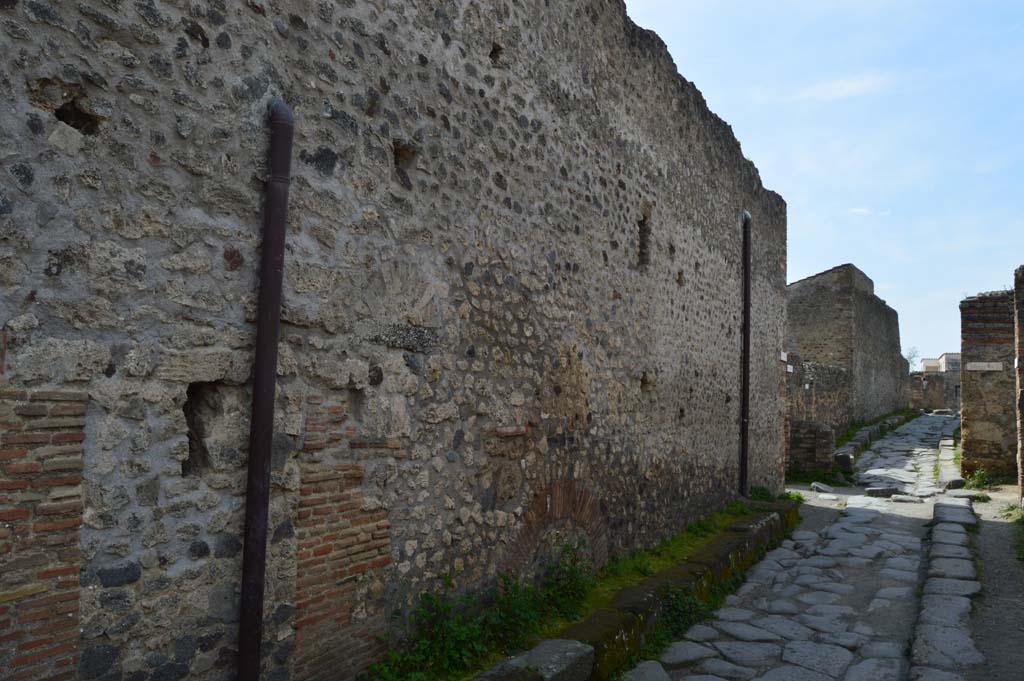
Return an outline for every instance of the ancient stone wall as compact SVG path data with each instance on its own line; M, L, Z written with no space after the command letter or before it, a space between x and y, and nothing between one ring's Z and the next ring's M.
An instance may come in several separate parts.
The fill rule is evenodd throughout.
M982 469L992 475L1016 475L1017 438L1016 433L1016 386L1013 290L978 294L961 301L961 415L962 423L961 440L963 452L962 470L966 475Z
M833 365L814 362L804 362L798 355L790 354L789 359L794 370L788 376L789 414L791 419L824 424L836 431L841 432L853 421L851 398L851 382L849 370Z
M849 420L837 425L840 431L854 421L866 421L904 407L908 364L901 354L898 314L875 295L873 282L855 266L846 264L791 284L787 288L787 340L789 348L806 362L832 366L847 371L848 386L833 385L839 392L832 398L820 394L817 400L835 404L845 401L849 406ZM800 399L793 394L791 402L798 403Z
M1024 504L1024 265L1015 271L1014 302L1015 337L1016 397L1017 453L1018 483L1022 501Z
M33 2L0 3L3 166L0 176L0 308L9 390L74 390L89 395L84 433L79 664L82 677L224 679L234 666L249 401L268 100L280 95L296 110L296 146L285 268L266 607L267 679L312 678L337 671L338 651L353 654L349 677L374 653L366 636L378 632L382 613L401 612L448 573L458 589L479 588L507 568L527 573L568 539L587 539L594 558L654 543L736 495L738 483L741 287L740 210L754 217L751 483L779 490L783 463L779 359L785 315L785 204L763 186L726 124L709 111L696 88L679 76L661 40L627 20L622 0L498 3L451 0L356 0L348 2ZM324 576L301 580L318 559L347 575L335 593ZM534 513L563 498L584 505L580 512ZM53 658L65 643L53 642L37 652Z
M941 409L960 410L960 370L940 372L911 372L907 384L907 402L911 408L932 411Z
M791 421L789 445L787 464L787 470L797 472L813 474L832 470L834 463L834 453L835 437L833 429L825 423L802 421Z

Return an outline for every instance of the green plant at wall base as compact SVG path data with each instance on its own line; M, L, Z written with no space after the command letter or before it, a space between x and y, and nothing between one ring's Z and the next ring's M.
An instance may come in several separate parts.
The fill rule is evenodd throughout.
M734 502L721 511L662 541L651 551L639 551L613 559L595 574L583 556L582 545L564 545L557 561L547 566L535 583L523 583L504 575L495 587L479 594L460 596L452 594L452 582L447 578L441 593L424 595L410 619L408 635L390 651L383 661L373 666L360 677L361 681L452 681L472 678L473 674L509 655L530 647L540 639L556 636L561 630L599 608L607 606L621 589L640 583L648 576L682 561L738 519L752 514L750 507L741 502ZM684 603L677 608L681 613L689 606Z
M965 478L965 488L975 490L981 490L990 489L992 486L992 481L989 475L985 469L978 469Z
M750 488L749 496L752 500L757 501L768 502L774 500L774 496L772 494L766 487L755 486Z
M787 491L778 498L791 501L801 504L805 502L804 496L798 491Z

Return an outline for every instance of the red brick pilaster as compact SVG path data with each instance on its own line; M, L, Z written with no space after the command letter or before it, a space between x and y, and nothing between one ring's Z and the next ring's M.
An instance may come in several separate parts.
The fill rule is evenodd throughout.
M81 481L86 401L88 397L82 392L2 389L0 393L0 675L9 681L70 679L76 675L79 629L79 574L81 563L79 539L83 503Z

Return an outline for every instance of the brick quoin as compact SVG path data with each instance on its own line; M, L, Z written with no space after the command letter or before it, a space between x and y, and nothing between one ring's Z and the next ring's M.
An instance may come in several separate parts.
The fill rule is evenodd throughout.
M70 679L76 677L79 634L79 575L81 564L79 541L83 504L80 475L51 475L50 470L81 469L81 447L67 448L64 443L84 441L85 394L78 392L0 390L0 440L4 449L0 455L0 637L0 677L28 681Z
M362 469L360 465L344 464L331 467L310 464L303 467L298 508L295 523L298 541L295 628L294 678L298 681L330 680L349 681L386 653L386 624L381 597L386 570L391 564L389 521L384 510L362 511Z

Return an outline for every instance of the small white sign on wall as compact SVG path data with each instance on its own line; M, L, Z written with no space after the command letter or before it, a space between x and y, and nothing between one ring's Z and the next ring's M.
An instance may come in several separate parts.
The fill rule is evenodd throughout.
M967 362L964 368L968 371L1003 371L1003 362Z
M780 360L784 362L788 360L788 353L784 351L780 351Z

